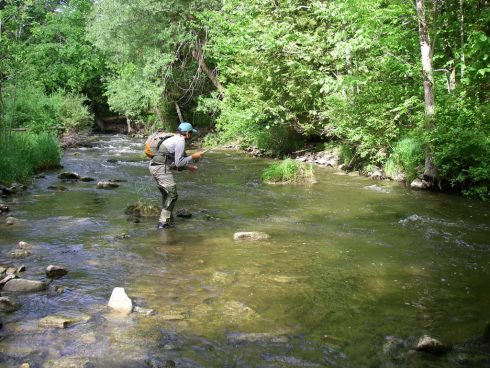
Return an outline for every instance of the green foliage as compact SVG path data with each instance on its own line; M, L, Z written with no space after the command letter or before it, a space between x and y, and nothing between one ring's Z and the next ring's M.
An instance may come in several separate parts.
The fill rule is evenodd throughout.
M0 132L0 157L3 157L0 161L0 183L8 185L15 182L27 183L30 177L38 171L56 167L60 161L60 150L57 138L53 135L46 133L34 134L36 133L18 132L8 134L4 132Z
M23 85L9 86L5 89L4 100L5 107L4 112L5 120L9 120L11 127L25 127L35 132L39 132L48 131L52 132L75 131L88 129L91 125L93 118L85 104L86 98L82 96L61 91L56 92L50 95L46 95L41 87L36 86L32 84L25 84Z
M309 165L288 158L278 163L273 163L262 172L262 180L267 183L310 183L314 181L313 166Z
M124 0L108 0L95 3L87 36L107 58L109 62L109 73L105 76L106 94L112 110L133 117L140 117L156 114L161 124L168 125L167 119L177 120L175 109L175 102L179 103L185 119L190 119L194 112L199 94L211 91L209 85L203 82L206 78L199 68L194 54L196 41L205 38L205 34L196 15L207 9L214 9L220 2L212 0L172 0L163 2L158 0L138 0L129 2Z
M401 173L405 173L407 182L411 182L419 174L424 163L424 154L422 144L414 138L407 137L397 142L384 167L386 173L393 177Z
M451 185L458 188L462 188L465 194L487 199L490 188L490 127L488 123L488 112L478 108L479 101L475 100L459 98L455 95L445 105L445 109L439 112L437 126L430 136L435 162L442 177L450 181Z

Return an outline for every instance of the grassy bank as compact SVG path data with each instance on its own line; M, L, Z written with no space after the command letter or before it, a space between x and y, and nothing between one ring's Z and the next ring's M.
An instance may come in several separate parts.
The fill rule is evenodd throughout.
M27 183L34 173L39 171L55 167L59 164L61 155L58 139L53 135L46 133L11 132L10 134L3 132L0 135L0 184L8 185L14 182Z
M279 162L273 163L262 172L262 180L267 183L309 183L314 182L314 175L312 165L308 165L289 158Z

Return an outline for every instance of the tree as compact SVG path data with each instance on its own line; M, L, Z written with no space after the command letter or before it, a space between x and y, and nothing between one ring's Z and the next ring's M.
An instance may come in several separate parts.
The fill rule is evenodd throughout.
M196 16L205 9L214 8L220 2L212 0L183 1L177 0L163 2L155 0L139 0L131 2L120 0L105 0L96 3L89 31L89 37L100 50L109 58L111 72L105 79L109 104L115 110L127 116L136 117L156 115L162 124L175 116L175 103L179 104L183 110L190 108L199 94L210 92L211 86L201 75L201 69L219 89L216 76L205 60L202 46L205 41L205 31Z

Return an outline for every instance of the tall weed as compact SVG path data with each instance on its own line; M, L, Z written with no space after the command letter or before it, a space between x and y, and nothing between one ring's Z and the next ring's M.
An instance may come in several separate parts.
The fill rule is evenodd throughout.
M45 133L11 132L13 133L1 132L0 135L0 165L0 183L7 185L16 182L27 183L32 175L40 171L58 166L61 155L58 139L52 134Z

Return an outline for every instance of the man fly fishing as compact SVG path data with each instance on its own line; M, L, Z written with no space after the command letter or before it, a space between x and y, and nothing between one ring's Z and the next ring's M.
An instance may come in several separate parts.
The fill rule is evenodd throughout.
M151 158L149 169L162 195L162 209L157 227L159 229L167 229L175 226L173 215L173 210L178 197L176 185L172 171L173 170L181 171L186 170L193 172L197 171L197 166L191 164L191 160L197 160L203 156L205 152L196 152L189 156L185 155L185 145L187 140L191 139L193 134L197 132L189 122L183 122L178 127L177 134L159 133L152 134L148 139L145 145L145 153Z

